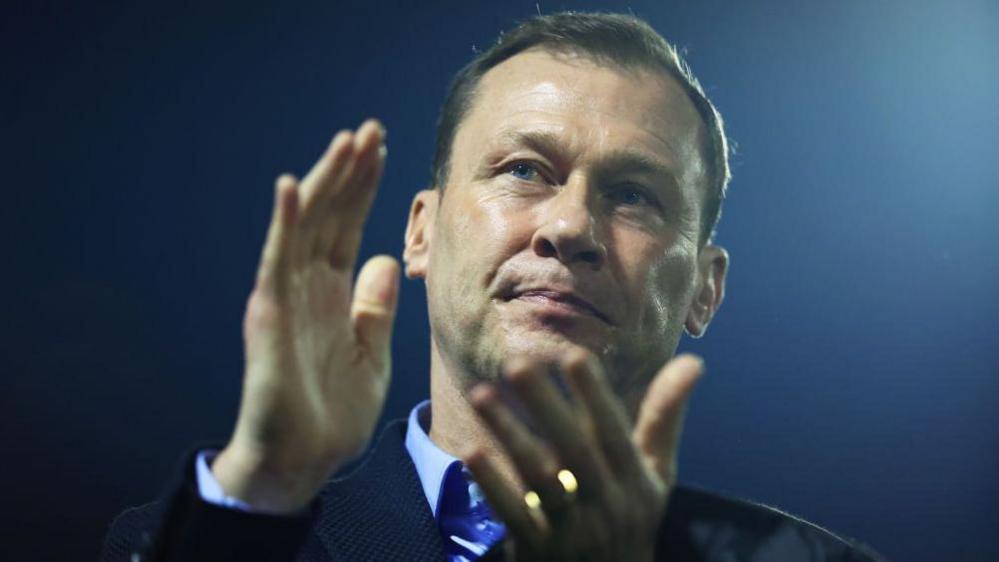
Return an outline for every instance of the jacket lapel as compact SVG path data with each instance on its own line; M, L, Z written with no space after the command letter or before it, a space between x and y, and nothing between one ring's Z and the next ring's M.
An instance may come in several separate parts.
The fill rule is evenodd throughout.
M373 449L361 465L345 477L333 480L322 492L320 500L320 513L314 529L334 561L344 560L415 561L442 561L444 557L443 543L414 466L404 444L406 420L398 420L387 425Z

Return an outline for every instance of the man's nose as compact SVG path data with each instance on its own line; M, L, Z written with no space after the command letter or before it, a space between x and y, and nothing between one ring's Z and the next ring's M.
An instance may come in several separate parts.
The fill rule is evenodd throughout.
M586 179L568 183L542 205L539 225L532 238L532 248L539 257L556 257L568 267L577 263L587 264L594 269L599 269L605 263L607 251L600 232L600 223L591 206L591 187L587 185Z

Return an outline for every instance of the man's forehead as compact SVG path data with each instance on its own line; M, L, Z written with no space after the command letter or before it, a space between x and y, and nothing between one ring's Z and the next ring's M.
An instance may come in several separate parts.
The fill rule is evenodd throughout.
M649 110L648 118L662 118L665 113L676 113L680 117L697 117L696 112L683 89L674 78L664 72L645 67L628 67L616 66L581 55L565 54L533 49L515 55L495 66L484 74L477 89L477 97L494 102L517 104L529 99L535 103L553 102L589 104L596 110L619 112L640 108Z
M477 121L484 129L473 126L475 136L492 147L522 141L524 129L545 130L553 136L566 133L564 115L586 115L586 122L576 122L576 134L592 137L602 128L618 134L632 134L651 150L672 162L685 161L694 166L687 172L699 172L702 167L697 154L702 126L700 118L682 87L664 72L641 68L627 69L613 68L585 57L566 55L539 50L531 50L511 57L488 71L479 83L467 121ZM586 138L587 143L600 139Z

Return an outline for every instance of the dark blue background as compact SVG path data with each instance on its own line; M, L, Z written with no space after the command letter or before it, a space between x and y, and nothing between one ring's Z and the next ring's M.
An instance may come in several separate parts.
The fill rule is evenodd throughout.
M282 171L305 172L335 130L378 115L388 127L390 154L383 186L367 230L364 253L399 253L409 197L426 184L436 115L448 78L504 27L537 11L534 2L370 3L364 7L319 3L279 7L239 3L161 7L32 3L9 6L0 20L3 96L3 226L5 362L0 399L3 416L3 559L94 559L107 524L118 510L156 496L184 451L199 441L225 441L234 419L241 377L240 321L269 214L272 179ZM632 10L688 51L689 60L725 117L739 151L719 239L733 254L727 301L705 339L682 345L705 355L709 371L693 400L680 461L683 479L772 504L870 543L893 560L999 560L999 296L999 226L992 220L999 206L999 4L992 2L788 2L542 2L545 13L563 8ZM395 342L396 371L385 415L398 417L427 392L428 334L422 284L405 283Z

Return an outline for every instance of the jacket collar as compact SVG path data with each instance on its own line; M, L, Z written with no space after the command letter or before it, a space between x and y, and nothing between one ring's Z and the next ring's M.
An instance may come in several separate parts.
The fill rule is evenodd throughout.
M320 497L320 512L315 530L320 540L335 560L357 560L366 559L390 561L444 560L444 552L438 529L413 462L405 446L406 420L397 420L388 424L363 462L346 476L332 480L324 489Z

